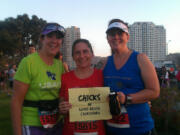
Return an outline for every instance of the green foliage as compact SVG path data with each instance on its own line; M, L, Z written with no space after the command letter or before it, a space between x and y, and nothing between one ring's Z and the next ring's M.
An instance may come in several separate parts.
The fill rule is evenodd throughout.
M25 15L18 15L17 18L14 18L10 17L4 20L5 21L0 21L0 52L1 52L10 56L19 55L20 55L23 57L27 54L26 50L30 44L38 45L37 44L40 32L42 28L46 23L46 21L42 19L37 17L38 16L33 15L32 18L29 18L27 14L23 14Z
M155 121L156 130L161 133L167 133L173 135L180 135L180 91L175 88L162 88L161 91L160 97L152 102L152 115Z

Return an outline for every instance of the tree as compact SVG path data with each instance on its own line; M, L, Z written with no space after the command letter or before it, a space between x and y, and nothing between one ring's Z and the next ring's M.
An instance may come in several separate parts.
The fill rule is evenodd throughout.
M24 15L18 15L17 18L14 18L10 17L4 20L5 21L0 21L0 53L1 55L16 56L21 56L21 58L27 55L27 49L30 43L31 44L37 45L40 32L42 28L46 23L46 21L40 18L39 18L35 15L32 16L32 18L29 18L27 14L22 14Z

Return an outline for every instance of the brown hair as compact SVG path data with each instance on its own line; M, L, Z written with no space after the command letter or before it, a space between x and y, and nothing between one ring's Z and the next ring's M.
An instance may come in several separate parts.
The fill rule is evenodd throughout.
M125 22L119 19L111 19L108 24L108 26L113 23L116 22L120 22L124 24L128 27L128 23Z
M86 39L78 39L74 41L72 47L72 55L73 57L74 50L76 45L81 42L87 44L88 47L92 53L93 54L94 54L93 51L91 43Z

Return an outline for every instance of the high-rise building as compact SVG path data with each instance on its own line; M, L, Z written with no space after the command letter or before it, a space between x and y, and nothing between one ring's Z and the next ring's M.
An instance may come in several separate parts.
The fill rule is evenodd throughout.
M136 22L129 26L130 39L128 43L128 47L131 49L133 49L142 53L142 52L146 54L153 63L157 61L161 61L165 60L166 54L166 31L164 27L159 25L155 25L154 23L150 22Z
M70 26L72 27L66 28L66 34L64 40L64 42L62 46L61 50L63 54L63 61L65 61L68 65L70 68L71 69L73 69L75 66L75 64L72 57L72 45L75 40L80 38L80 28L74 26Z

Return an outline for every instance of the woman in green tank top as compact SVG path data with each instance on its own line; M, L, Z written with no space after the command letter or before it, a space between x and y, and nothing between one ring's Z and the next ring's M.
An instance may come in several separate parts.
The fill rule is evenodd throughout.
M15 135L26 135L28 132L28 135L44 135L48 132L52 132L48 134L61 134L59 129L54 128L57 121L58 113L57 109L58 105L58 101L57 101L59 90L61 86L61 74L65 72L63 66L62 62L53 58L59 51L64 39L65 33L65 29L60 25L56 23L48 23L42 30L39 41L41 46L39 51L29 55L27 57L23 58L19 65L16 73L14 79L14 91L11 102L11 112L13 127Z

